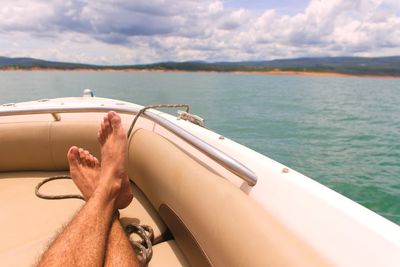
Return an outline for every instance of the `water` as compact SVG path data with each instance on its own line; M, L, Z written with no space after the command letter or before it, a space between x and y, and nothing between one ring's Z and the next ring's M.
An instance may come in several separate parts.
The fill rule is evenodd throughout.
M274 159L310 177L377 212L400 225L400 79L355 78L347 77L322 77L191 73L107 73L83 72L0 72L0 103L17 102L36 99L69 96L81 96L83 88L92 88L98 96L121 99L145 105L156 103L189 103L193 112L205 118L207 127Z

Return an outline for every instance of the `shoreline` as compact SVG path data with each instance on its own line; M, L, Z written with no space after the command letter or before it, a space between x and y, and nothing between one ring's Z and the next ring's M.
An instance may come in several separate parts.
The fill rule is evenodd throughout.
M88 69L84 68L72 69L41 68L19 69L3 68L5 69L0 69L0 72L161 72L177 72L200 73L217 73L246 74L269 75L283 75L294 76L335 77L346 77L369 78L393 78L395 79L400 78L400 76L380 75L365 75L347 74L332 72L319 72L297 71L271 70L273 71L224 71L202 70L197 71L185 70L172 70L150 69L114 69L110 68L100 69Z

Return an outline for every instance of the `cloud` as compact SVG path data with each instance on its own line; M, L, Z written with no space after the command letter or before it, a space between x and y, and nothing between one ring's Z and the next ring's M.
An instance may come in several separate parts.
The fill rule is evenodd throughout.
M212 61L227 60L263 60L284 57L353 55L374 56L400 54L400 3L396 0L311 0L305 9L297 14L287 15L271 9L258 12L245 8L226 8L221 0L137 0L133 1L113 0L57 0L53 1L41 0L2 0L0 11L0 49L2 55L15 56L36 56L41 58L95 63L124 64L157 62L167 60L208 60Z

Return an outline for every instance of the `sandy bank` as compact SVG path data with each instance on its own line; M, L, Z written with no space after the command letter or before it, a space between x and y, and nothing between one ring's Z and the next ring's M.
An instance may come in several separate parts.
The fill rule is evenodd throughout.
M310 76L333 77L348 77L371 78L400 78L400 76L371 75L358 75L346 74L330 72L318 72L296 71L284 71L280 70L266 71L209 71L203 70L199 71L181 70L169 70L147 69L96 69L47 69L42 68L20 69L5 68L0 70L0 72L179 72L202 73L224 73L241 74L276 75L291 75Z

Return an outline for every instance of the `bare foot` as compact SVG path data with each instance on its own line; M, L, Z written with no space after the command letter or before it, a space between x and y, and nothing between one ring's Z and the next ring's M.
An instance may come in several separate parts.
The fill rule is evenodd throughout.
M98 140L101 145L101 152L102 158L100 176L101 177L99 183L104 182L105 186L114 185L119 191L115 206L120 209L129 205L133 198L133 194L130 185L129 178L126 171L127 143L127 135L121 124L121 117L115 112L111 111L104 117L104 121L101 123L101 127L98 133Z
M100 164L97 158L92 155L86 150L74 146L69 149L67 154L67 158L69 163L70 171L70 175L74 182L77 186L83 195L86 201L88 200L97 186L99 177L100 169Z

